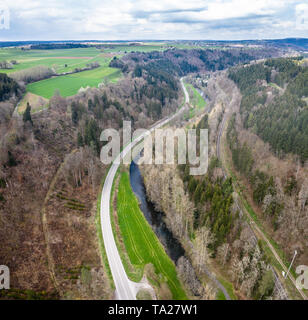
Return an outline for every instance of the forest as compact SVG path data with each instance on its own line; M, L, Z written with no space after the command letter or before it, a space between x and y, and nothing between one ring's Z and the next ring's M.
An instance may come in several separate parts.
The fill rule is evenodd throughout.
M248 63L253 60L257 59L266 58L278 55L279 53L270 49L258 50L235 49L223 50L214 50L208 49L204 50L198 49L185 50L177 49L172 49L161 52L155 51L146 53L142 52L133 52L124 56L123 58L112 60L110 66L113 67L119 67L123 69L127 72L135 70L137 71L136 75L141 75L141 71L147 64L151 64L151 69L160 69L173 75L182 76L192 73L201 72L213 72L218 70L222 70L240 63ZM137 64L138 66L137 70L135 69Z
M275 295L274 291L274 283L272 271L268 267L268 263L262 248L254 240L254 236L243 217L241 217L234 204L232 178L224 179L219 160L212 156L207 175L199 177L189 176L189 165L171 166L146 166L142 168L148 200L153 203L156 210L164 213L164 221L173 234L182 244L184 248L189 248L177 263L177 269L181 278L186 286L195 294L200 295L200 280L204 279L204 275L209 273L208 269L214 261L224 269L228 270L227 275L237 291L249 298L258 299L267 299ZM197 130L209 128L208 115L204 115L196 127ZM208 282L204 286L209 293L213 290L212 284ZM201 298L205 298L204 293L201 293Z
M244 128L249 128L261 138L265 141L269 143L278 156L282 157L289 153L297 154L303 163L308 159L308 109L306 101L304 99L308 94L308 68L297 64L301 60L295 59L272 59L262 63L240 68L230 71L229 76L238 86L243 96L241 104L241 113L244 123ZM271 99L267 91L267 86L272 83L276 84L280 93Z

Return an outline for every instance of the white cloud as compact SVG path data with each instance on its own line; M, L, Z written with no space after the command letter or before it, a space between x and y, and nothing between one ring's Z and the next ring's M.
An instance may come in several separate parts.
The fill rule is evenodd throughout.
M42 39L53 38L64 38L73 39L88 38L107 39L178 38L222 38L227 37L236 38L240 37L245 38L261 35L260 30L268 37L279 34L283 35L303 31L303 23L298 28L298 22L302 21L303 11L305 15L308 5L298 0L193 0L188 1L170 0L82 0L78 1L72 0L12 0L8 5L12 14L12 36L13 32L20 37L28 31L28 39L32 32L34 37Z
M296 29L299 30L307 30L308 32L308 4L304 3L300 4L299 3L296 7Z

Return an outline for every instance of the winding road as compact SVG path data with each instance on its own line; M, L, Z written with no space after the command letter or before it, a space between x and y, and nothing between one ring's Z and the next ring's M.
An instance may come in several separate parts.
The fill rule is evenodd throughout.
M111 223L110 208L111 195L113 183L119 166L120 160L124 158L131 150L147 136L155 130L167 124L177 116L181 114L185 108L181 108L179 111L170 117L160 121L153 126L147 133L143 134L129 144L124 149L113 162L106 178L102 192L100 213L102 234L107 257L116 289L116 299L121 300L135 300L138 292L140 288L145 286L145 284L136 283L129 280L126 273L119 254L114 237ZM185 103L189 104L189 95L184 85L182 77L181 81L181 85L185 95Z
M158 122L146 133L140 136L129 144L124 149L113 162L106 178L102 191L100 215L101 219L101 226L106 253L116 289L116 299L121 300L135 300L137 294L140 289L145 287L146 283L137 283L129 280L126 273L119 254L114 237L111 223L110 208L110 204L113 184L119 165L121 159L125 158L126 155L146 137L155 130L167 124L176 117L182 113L185 108L185 106L172 116ZM204 271L213 282L218 289L222 290L227 300L231 300L230 296L225 288L210 270L204 266ZM183 78L181 78L181 84L185 97L185 101L186 105L189 104L189 95L183 82Z

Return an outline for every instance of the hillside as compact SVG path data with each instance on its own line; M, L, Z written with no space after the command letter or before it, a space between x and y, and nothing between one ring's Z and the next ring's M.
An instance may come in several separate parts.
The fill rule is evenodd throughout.
M308 173L307 169L308 149L308 118L307 93L308 69L305 62L300 59L272 59L263 63L233 70L229 73L229 77L238 85L242 95L240 108L229 123L228 134L228 143L232 153L233 165L242 178L243 185L247 194L252 201L261 219L266 221L268 230L288 255L289 260L296 249L298 252L297 264L307 264L308 260L307 243L308 228L307 213L307 189Z

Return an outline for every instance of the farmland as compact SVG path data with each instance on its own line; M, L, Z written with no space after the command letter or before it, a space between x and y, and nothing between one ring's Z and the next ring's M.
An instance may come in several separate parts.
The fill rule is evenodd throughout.
M150 44L138 45L116 44L104 44L100 50L95 47L84 48L64 49L42 50L23 50L20 48L0 48L0 62L5 61L9 62L15 60L19 63L12 66L12 69L0 69L0 72L8 74L40 65L43 65L52 68L57 73L61 73L73 71L76 68L84 68L89 63L97 61L101 64L105 63L114 56L120 56L123 54L133 51L138 51L147 52L157 50L163 50L167 48L164 44Z
M24 112L26 102L33 103L32 112L40 110L48 105L48 101L57 91L64 97L72 96L78 93L80 88L92 87L96 87L103 82L115 82L120 78L121 74L119 70L114 68L109 68L109 62L115 54L93 47L87 48L62 49L46 50L23 50L20 48L6 48L0 49L0 62L6 61L10 64L8 69L0 69L0 73L5 73L10 76L17 72L40 66L44 66L53 70L58 76L43 80L31 83L27 85L27 92L20 103L19 112ZM71 74L67 74L76 70L76 68L81 69L86 68L89 63L98 62L101 66L91 70L83 71ZM116 55L121 57L121 54Z
M93 47L94 48L87 48L51 50L22 50L19 48L8 48L0 49L0 61L10 61L15 60L19 63L15 65L14 64L12 69L0 69L0 72L6 73L8 74L40 65L44 65L48 67L53 68L55 72L60 73L72 71L76 68L84 68L88 63L96 61L102 63L107 61L107 59L101 51Z
M91 70L73 74L62 76L52 78L32 83L27 86L27 91L43 97L49 99L53 96L56 91L58 90L61 96L66 97L75 95L82 86L84 88L88 86L93 87L97 87L104 79L108 79L108 81L115 82L119 78L120 74L119 69L109 68L107 63L107 65Z
M103 52L108 53L127 53L132 51L137 52L142 52L161 51L167 49L167 45L164 43L157 43L153 44L149 43L146 43L138 45L116 44L104 44L103 47Z

